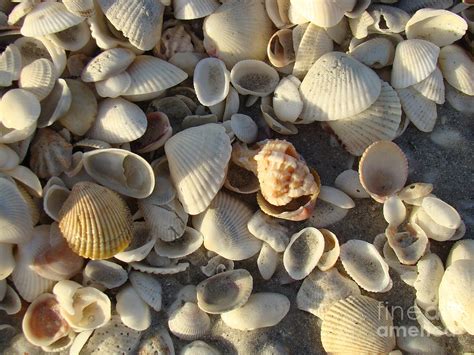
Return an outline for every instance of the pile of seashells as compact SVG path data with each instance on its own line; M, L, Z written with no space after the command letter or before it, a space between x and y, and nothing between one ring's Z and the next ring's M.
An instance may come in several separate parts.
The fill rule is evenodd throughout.
M434 187L426 182L407 185L408 163L403 151L392 140L400 136L411 122L419 131L432 132L437 120L437 105L448 101L458 112L474 113L474 8L471 0L460 3L452 0L221 0L105 0L21 1L0 0L0 179L0 309L10 315L20 314L23 333L14 337L7 352L22 353L38 352L174 354L173 336L190 342L180 354L219 354L218 350L203 341L217 316L231 329L252 330L277 325L290 311L290 298L276 292L253 292L255 275L233 263L254 257L261 277L269 281L280 268L287 283L302 280L295 302L298 308L321 318L321 343L328 353L370 353L397 353L410 347L390 334L382 337L377 330L394 325L388 309L366 294L388 292L393 286L389 268L416 291L414 305L419 326L433 336L474 333L474 240L464 238L466 228L457 210L432 194ZM317 121L337 139L345 150L360 158L359 169L343 171L331 186L322 186L318 173L282 135L297 135L299 126ZM341 242L327 227L344 219L356 199L371 198L382 205L387 228L371 242L354 239ZM191 271L199 274L199 284L183 286L169 306L162 305L164 279ZM141 342L142 332L152 326L152 314L165 311L167 323L152 340ZM445 264L430 248L430 242L455 242ZM257 211L241 199L248 194L259 206ZM287 221L308 221L308 225L293 233L296 224ZM256 105L261 105L259 114L243 114ZM435 310L440 316L437 322L427 315Z

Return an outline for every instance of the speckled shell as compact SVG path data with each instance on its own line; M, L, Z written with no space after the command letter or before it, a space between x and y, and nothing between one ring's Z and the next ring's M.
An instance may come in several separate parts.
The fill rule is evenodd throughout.
M250 59L240 61L233 66L230 75L231 82L236 90L243 95L253 95L261 97L267 96L273 92L278 84L279 80L278 72L271 66L262 61Z
M131 50L124 48L113 48L102 52L91 60L82 71L81 78L84 82L94 82L104 80L125 70L134 60L136 56Z
M132 286L143 301L148 304L151 308L158 312L159 312L162 306L162 289L161 284L158 279L150 275L136 271L132 271L129 275L130 282Z

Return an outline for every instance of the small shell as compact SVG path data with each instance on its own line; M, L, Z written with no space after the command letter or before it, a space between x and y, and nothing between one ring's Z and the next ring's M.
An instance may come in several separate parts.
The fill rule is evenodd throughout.
M267 47L267 54L271 64L278 68L282 68L293 63L295 60L295 52L293 46L292 34L292 30L288 29L282 29L278 31L271 37Z
M461 219L458 212L451 206L445 202L435 197L428 196L423 199L422 206L423 210L438 224L446 228L455 229L459 227L461 223Z
M209 333L211 328L211 322L209 316L199 308L197 304L190 302L186 302L182 306L171 313L168 322L168 326L171 332L178 338L186 340L193 340L201 338Z
M221 353L215 348L202 341L198 340L197 340L188 344L181 349L180 355L220 355Z
M13 253L13 245L11 244L2 243L1 245L0 243L0 280L3 280L7 278L13 271L15 267L15 259Z
M15 44L11 44L6 47L4 51L0 56L0 87L7 87L11 85L13 80L18 80L20 76L20 72L22 67L22 59L21 54L18 48Z
M71 106L72 100L72 95L70 90L65 80L63 79L58 79L50 94L41 102L41 113L39 117L37 122L39 128L47 127L51 125L55 122L62 116L68 112Z
M468 54L467 52L457 45L450 45L443 48L440 53L439 62L441 70L446 81L455 88L465 94L472 96L474 95L474 62Z
M429 245L427 235L420 227L415 224L407 224L405 228L405 232L400 233L392 232L389 226L386 232L388 242L391 247L397 256L398 260L405 265L411 265L416 264L419 259L424 255Z
M232 130L237 138L241 141L248 144L253 143L257 140L258 129L257 125L251 117L243 114L236 113L231 116L231 126Z
M14 168L19 165L20 160L18 155L14 150L3 144L0 144L0 170L9 170Z
M319 0L316 2L309 0L292 0L291 3L296 6L299 12L310 21L316 25L323 27L331 27L335 25L343 18L346 11L351 11L357 1L352 0L340 2L335 2L328 0Z
M430 100L434 101L438 104L443 104L445 101L445 88L442 74L439 68L436 68L426 79L417 84L413 85L414 90L415 89L425 97Z
M148 153L161 148L172 135L173 131L168 116L161 112L151 112L147 114L147 128L144 134L138 139L131 143L132 149L134 152L141 153ZM176 192L173 187L170 187L170 191Z
M161 310L162 304L162 289L161 284L156 278L151 275L146 274L135 271L132 271L129 275L130 283L134 289L144 302L148 304L152 309L158 312Z
M148 329L151 324L151 314L150 309L146 303L141 298L132 286L128 285L121 290L116 296L117 303L116 305L116 309L123 323L128 327L135 330L142 331Z
M445 83L446 93L446 99L453 108L458 111L467 114L474 113L474 96L467 95L453 87L449 83Z
M88 262L83 271L83 284L86 286L101 287L107 289L117 288L122 285L127 281L128 277L127 272L118 264L105 260L92 260Z
M257 211L249 220L247 224L248 229L252 235L261 240L273 248L275 251L280 253L284 251L289 243L288 228L279 223L279 220L271 217L267 215L261 211Z
M431 132L435 126L437 115L436 103L428 99L412 87L397 90L403 110L410 121L420 130L424 132Z
M275 89L279 81L279 76L277 71L272 67L262 61L254 60L242 60L233 67L230 75L230 79L233 85L238 92L243 95L253 95L263 97L272 93Z
M372 68L382 68L392 64L394 58L395 52L395 48L393 43L389 39L382 37L375 37L377 38L370 39L358 45L349 52L353 57L363 63Z
M177 19L186 20L191 20L200 18L208 16L212 13L219 7L219 3L215 0L196 0L192 1L188 0L173 0L174 17Z
M125 70L123 73L117 74L106 79L95 83L95 87L99 96L107 98L116 98L126 92L130 86L132 80L129 74Z
M270 280L277 268L280 258L278 253L270 246L266 243L263 243L257 260L257 264L260 274L264 280Z
M453 245L446 261L446 267L448 267L455 262L459 260L474 260L474 240L470 239L465 239L457 242Z
M322 255L317 264L318 268L323 271L327 271L335 265L339 257L340 253L340 249L339 242L336 235L330 231L326 229L319 229L324 238L324 250Z
M383 208L383 214L386 221L390 227L397 227L402 224L406 217L406 208L401 199L398 196L394 195L388 198L384 203Z
M279 120L286 122L294 122L297 120L303 109L303 103L299 91L299 87L301 83L296 77L290 75L282 79L274 91L273 102L273 109L276 116Z
M93 0L63 0L63 2L66 7L68 11L78 16L85 17L90 17L94 15L95 13L95 9Z
M155 246L155 251L158 255L167 257L172 258L181 258L186 256L190 254L199 249L203 242L203 238L202 234L198 231L190 227L186 227L183 235L178 239L174 241L169 242L165 242L161 240L157 240Z
M228 94L230 82L230 74L226 67L224 62L216 58L205 58L196 65L193 78L193 85L200 103L205 106L210 106L215 105L224 100Z
M344 192L348 195L353 198L369 198L370 196L365 190L360 181L358 172L354 170L346 170L338 175L334 183L336 187Z
M84 69L81 75L82 82L95 82L100 81L121 73L133 62L136 56L131 50L124 48L113 48L102 52L90 61Z
M290 301L286 296L276 293L262 292L251 295L248 300L243 306L234 310L220 314L225 324L231 328L241 330L253 330L277 325L286 315L290 308Z
M416 291L416 301L419 306L426 310L437 306L438 302L438 289L442 280L444 272L443 262L441 260L436 254L431 253L424 256L417 262L417 269L418 275L413 286ZM452 290L453 294L454 290Z
M348 209L354 208L355 204L353 200L347 195L342 191L330 186L321 186L319 196L318 194L318 199L334 205L341 208Z
M229 271L234 269L234 262L223 257L219 255L216 255L208 260L207 264L203 266L200 267L202 273L208 277L210 277L217 274L221 272Z
M235 269L237 270L228 271L215 275L203 281L197 285L197 294L198 306L207 313L216 314L227 312L240 307L246 303L252 291L253 285L253 278L247 270L243 269Z
M21 130L30 127L36 128L36 122L40 114L41 107L38 100L35 95L34 95L28 91L21 89L12 89L2 96L0 103L0 122L2 126L2 137L0 136L1 143L11 143L17 140L8 141L6 136L9 128L17 130ZM20 140L27 138L22 136Z
M22 64L24 66L30 64L35 60L43 58L50 59L54 64L58 75L64 71L67 61L65 50L56 46L50 41L43 37L44 38L21 37L14 42L20 51Z
M192 285L186 285L179 289L177 293L174 298L174 302L170 305L166 311L166 312L169 316L171 314L180 308L186 303L188 302L193 303L197 303L197 291L196 286Z
M370 292L382 292L390 283L389 267L373 245L361 240L357 240L353 239L340 246L340 258L345 270L357 283L362 288Z
M144 222L133 222L133 237L131 242L129 246L123 251L113 256L117 259L127 263L144 260L153 248L156 240L156 236L151 232Z
M280 134L285 135L294 135L298 133L298 130L295 125L289 122L281 122L276 118L276 114L271 106L263 103L260 107L264 119L268 126L274 131Z
M85 47L91 39L91 35L88 23L84 21L76 25L68 28L59 32L54 33L47 35L48 40L52 42L58 47L63 48L70 51L78 51Z

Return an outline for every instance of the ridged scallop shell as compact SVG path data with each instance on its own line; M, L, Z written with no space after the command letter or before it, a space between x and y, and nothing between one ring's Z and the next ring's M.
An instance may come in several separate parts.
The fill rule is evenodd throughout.
M84 82L95 82L103 80L115 75L119 74L127 68L134 60L136 56L131 50L124 48L111 48L113 49L105 50L91 60L82 71L81 78Z
M104 0L97 1L103 12L115 29L119 31L128 39L131 44L141 50L147 51L152 49L161 36L162 22L164 6L160 1L154 0L135 0L131 1L123 0L116 1Z
M408 174L408 163L405 155L401 149L394 143L387 141L379 141L368 147L363 154L359 164L359 168L360 182L367 192L377 201L382 203L391 195L400 191L405 185Z
M266 292L252 294L246 303L240 308L227 312L221 314L221 317L225 324L231 328L241 330L251 330L275 326L286 316L290 308L290 302L288 298L282 294Z
M25 66L38 59L45 58L51 60L54 64L58 75L64 71L67 61L65 50L56 46L44 37L40 38L26 37L19 37L14 43L20 51L21 55L22 65Z
M115 98L125 93L131 84L131 78L129 74L125 71L121 73L114 76L112 76L107 79L95 83L95 87L99 96L104 97Z
M130 283L134 289L144 302L148 304L151 308L158 312L162 306L162 288L159 280L152 276L147 274L138 272L133 270L129 275Z
M193 83L197 98L202 105L207 106L215 105L224 100L228 95L230 84L230 74L226 67L224 62L216 58L205 58L198 62L194 70ZM190 0L184 0L188 2Z
M143 301L133 287L129 285L122 288L116 296L117 303L116 308L117 312L120 316L123 323L129 328L140 331L146 330L151 324L151 314L150 309L147 304Z
M440 53L439 62L441 70L446 81L455 88L465 94L472 96L474 95L474 62L462 48L456 45L448 45L450 46L443 47Z
M170 314L168 322L168 326L171 332L178 338L186 340L193 340L201 338L209 333L211 328L211 322L209 316L197 306L197 304L191 302L187 302Z
M0 138L1 143L12 143L16 141L25 139L26 137L15 135L17 139L8 139L9 129L18 130L23 130L32 127L34 132L37 120L40 114L41 107L36 96L28 91L23 89L12 89L3 95L0 101L0 122L2 130L1 134L4 136Z
M174 16L176 19L187 20L191 20L200 18L205 17L211 14L218 8L220 4L215 0L173 0L173 4Z
M272 67L262 61L250 59L240 61L233 66L230 75L230 79L233 85L238 92L243 95L253 95L263 97L272 93L278 84L279 80L278 72Z
M2 243L0 246L0 280L4 280L5 279L11 274L15 267L15 259L13 253L13 244Z
M244 0L242 1L233 1L227 2L222 5L212 14L206 18L203 25L204 39L204 43L207 53L224 61L230 69L239 61L249 59L264 60L266 55L266 48L269 40L273 33L273 26L271 20L268 18L263 1L253 0ZM260 34L255 37L255 33Z
M124 284L128 280L128 276L126 271L120 265L110 261L104 260L90 260L85 267L83 271L83 285L88 286L99 287L102 289L109 289L116 288Z
M319 260L317 265L320 270L326 271L333 267L336 263L339 257L340 253L340 249L339 242L336 235L330 231L326 229L319 229L320 233L324 236L324 249L320 259Z
M393 326L393 321L389 311L384 306L374 299L364 296L349 296L348 298L335 302L325 315L321 328L321 339L324 350L330 353L350 352L357 353L388 353L395 347L396 343L395 336L390 330ZM382 329L387 332L385 337L379 333Z
M406 12L396 7L380 4L374 4L369 7L368 11L374 20L374 24L370 28L369 30L372 31L384 33L400 33L404 31L406 24L410 18L410 15Z
M21 54L18 48L15 44L11 44L6 47L4 51L0 56L0 87L2 86L6 87L11 85L13 80L18 80L22 66L22 59Z
M331 52L320 57L312 67L301 84L300 90L305 107L301 116L304 120L309 122L317 120L322 121L334 120L346 118L357 114L367 109L376 101L380 94L381 90L381 83L377 75L373 71L354 59L344 53L336 52ZM352 80L348 80L349 76Z
M263 279L267 280L271 279L277 268L280 258L279 254L270 246L267 243L263 243L259 255L257 259L257 266L261 275Z
M420 39L411 39L399 43L396 48L391 77L391 84L396 89L402 89L418 83L427 78L436 68L440 49L435 45L430 42Z
M62 31L47 35L47 38L58 47L71 51L78 51L86 46L91 38L88 22L84 21L76 25L68 28Z
M426 310L436 307L438 303L438 289L442 280L444 272L443 263L437 254L431 253L424 256L418 261L416 266L418 275L413 286L416 291L416 301L419 306ZM450 291L454 294L454 290Z
M390 228L386 230L387 241L397 256L398 260L405 265L413 265L423 256L429 246L428 239L425 232L416 224L407 224L404 232L398 233L395 231L391 232Z
M65 80L63 79L57 79L55 84L51 92L41 103L41 113L38 119L37 123L39 128L47 127L51 125L55 122L62 116L68 112L71 106L72 100L72 95L70 90Z
M344 13L352 10L356 2L355 0L348 0L340 2L334 2L330 0L318 0L314 1L308 0L291 0L292 5L297 6L298 11L311 22L318 26L325 27L331 27L337 24L344 17Z
M113 256L117 259L127 263L139 261L144 260L153 248L157 237L155 236L147 226L145 222L133 222L133 237L128 247L123 251Z
M155 185L155 180L153 170L148 162L140 156L126 150L114 148L102 149L88 152L84 154L83 158L84 168L91 177L98 182L124 195L136 198L145 198L151 194Z
M221 353L220 351L201 340L197 340L188 344L181 349L180 355L220 355Z
M62 232L72 250L83 257L94 259L106 259L125 249L129 244L132 237L131 222L131 215L125 203L118 194L106 188L90 182L81 182L74 185L71 193L60 212L59 225ZM75 224L77 220L84 221L82 225ZM94 220L94 229L91 225Z
M203 238L202 234L198 231L190 227L186 227L184 233L180 238L170 242L165 242L161 240L157 240L154 248L156 253L161 256L172 258L181 258L186 256L190 254L199 249L203 242Z
M261 240L272 247L275 251L280 253L285 250L289 242L288 228L279 223L279 220L271 217L265 214L261 211L257 211L249 220L247 224L248 229L252 235Z
M337 176L335 180L334 185L348 195L353 198L366 198L371 197L365 190L361 183L360 184L359 174L357 171L348 169L344 171Z
M303 109L303 102L299 91L299 87L301 83L296 77L290 75L281 80L275 89L273 99L273 109L276 116L279 120L286 122L294 122L297 120Z
M90 17L94 15L95 13L94 1L92 0L63 0L63 2L66 7L68 11L78 16L85 17Z
M241 141L248 144L253 143L257 140L258 130L258 126L251 117L243 114L236 113L231 116L231 126L232 130L237 138Z
M437 103L438 104L443 104L445 101L445 88L442 74L440 69L436 68L426 79L417 84L413 85L413 88L423 95L424 97Z
M425 97L413 87L409 87L404 89L398 89L397 91L403 110L410 121L422 132L431 132L436 124L437 116L437 110L436 103Z
M395 48L393 43L389 39L382 37L377 37L368 40L358 45L354 48L350 50L349 54L364 64L373 68L382 68L386 66L391 65L393 61L395 53Z
M196 286L197 290L197 296L198 306L207 313L216 314L227 312L240 307L246 303L252 291L253 285L253 278L247 270L243 269L235 269L237 270L228 271L215 275L203 281Z
M466 21L460 16L450 11L444 10L438 10L430 8L425 8L417 11L406 24L406 35L408 39L420 38L431 42L439 47L443 47L451 44L457 41L463 37L468 27Z
M457 241L451 248L450 252L446 261L446 267L448 267L455 262L459 260L463 260L467 259L470 260L474 260L474 240L470 239L462 239L464 240Z
M178 193L179 198L183 205L186 212L194 215L203 212L209 205L224 183L227 164L230 159L231 149L230 140L223 127L216 124L209 124L187 129L175 135L166 142L165 151L168 161L172 179Z
M361 240L356 240L354 239L342 244L340 248L340 258L344 267L347 272L358 284L362 288L370 292L382 292L389 284L390 280L390 276L388 272L389 268L386 263L373 245Z
M273 34L268 43L267 48L267 55L271 64L276 67L284 69L283 68L294 63L295 59L295 51L293 45L293 41L292 30L288 29L281 29Z

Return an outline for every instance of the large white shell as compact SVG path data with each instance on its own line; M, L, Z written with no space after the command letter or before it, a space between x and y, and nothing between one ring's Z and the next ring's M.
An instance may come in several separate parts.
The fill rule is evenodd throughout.
M247 223L247 227L250 233L270 246L277 252L284 252L289 242L288 228L279 223L279 220L267 215L260 210L257 210Z
M141 331L146 330L151 324L151 314L150 309L146 303L141 298L131 285L126 286L117 294L116 299L117 300L116 309L123 323L130 328Z
M22 59L21 54L18 48L15 44L11 44L6 47L4 51L0 56L0 87L2 86L6 87L11 85L13 81L19 79L20 71L22 67Z
M465 94L472 96L474 95L474 62L465 50L456 45L448 45L450 46L443 47L440 53L439 62L441 70L446 81L455 88Z
M9 129L22 130L31 127L35 128L37 120L40 114L41 107L36 96L28 91L23 89L12 89L3 95L0 102L0 120L1 132L0 140L3 143L11 143L15 141L8 138ZM17 140L21 140L27 137L23 137Z
M410 121L420 130L424 132L431 132L436 124L437 114L437 110L436 103L425 97L413 87L406 88L397 90L403 110Z
M356 2L355 0L348 0L336 2L329 0L291 0L292 5L297 7L297 11L317 26L326 27L331 27L337 24L344 17L344 13L352 10Z
M417 224L422 228L429 238L438 241L444 241L448 240L452 238L456 232L456 229L447 228L437 223L429 216L424 209L420 207L419 209L414 209L410 218L410 221Z
M122 285L127 281L128 277L127 273L120 265L110 261L104 260L90 260L85 267L83 271L83 284L89 286L98 286L110 289L118 287Z
M458 212L451 206L445 202L435 197L428 196L423 199L422 207L427 214L438 224L447 228L454 229L458 228L461 223L461 219Z
M186 20L190 20L204 17L209 15L215 11L219 7L219 3L215 0L173 0L174 17L177 19Z
M157 279L151 275L135 271L133 271L129 274L129 278L132 286L140 297L145 302L153 309L158 312L160 311L162 304L162 289L161 284L158 279Z
M297 78L290 75L282 79L275 89L273 99L273 108L276 116L279 120L287 122L294 122L297 120L303 109L303 103L299 91L299 87L301 83Z
M176 337L186 340L195 340L201 338L209 333L211 328L211 322L209 316L204 311L200 309L196 303L190 302L185 302L182 306L172 312L169 317L168 322L168 326L170 330Z
M216 58L206 58L200 61L199 61L195 68L193 78L193 83L197 98L202 105L207 106L215 105L224 100L228 95L230 84L230 74L226 67L224 62Z
M438 303L438 289L444 273L443 263L437 254L431 253L422 257L417 263L417 271L418 275L413 285L416 291L416 301L419 306L426 310L435 309Z
M442 74L439 68L437 68L425 79L417 84L413 85L413 88L419 92L425 97L430 100L434 101L438 104L443 104L445 101L445 88Z
M230 79L233 85L238 92L243 95L251 95L263 97L272 93L275 89L279 81L279 77L278 73L274 68L262 61L250 59L240 61L233 66L230 75Z
M452 247L446 261L446 267L448 267L452 264L458 260L463 260L467 259L470 260L474 260L474 240L470 239L464 239L455 243Z
M366 198L371 197L365 190L361 183L360 184L359 174L357 171L349 169L344 171L337 176L334 183L335 187L336 187L343 191L351 197L354 198Z

